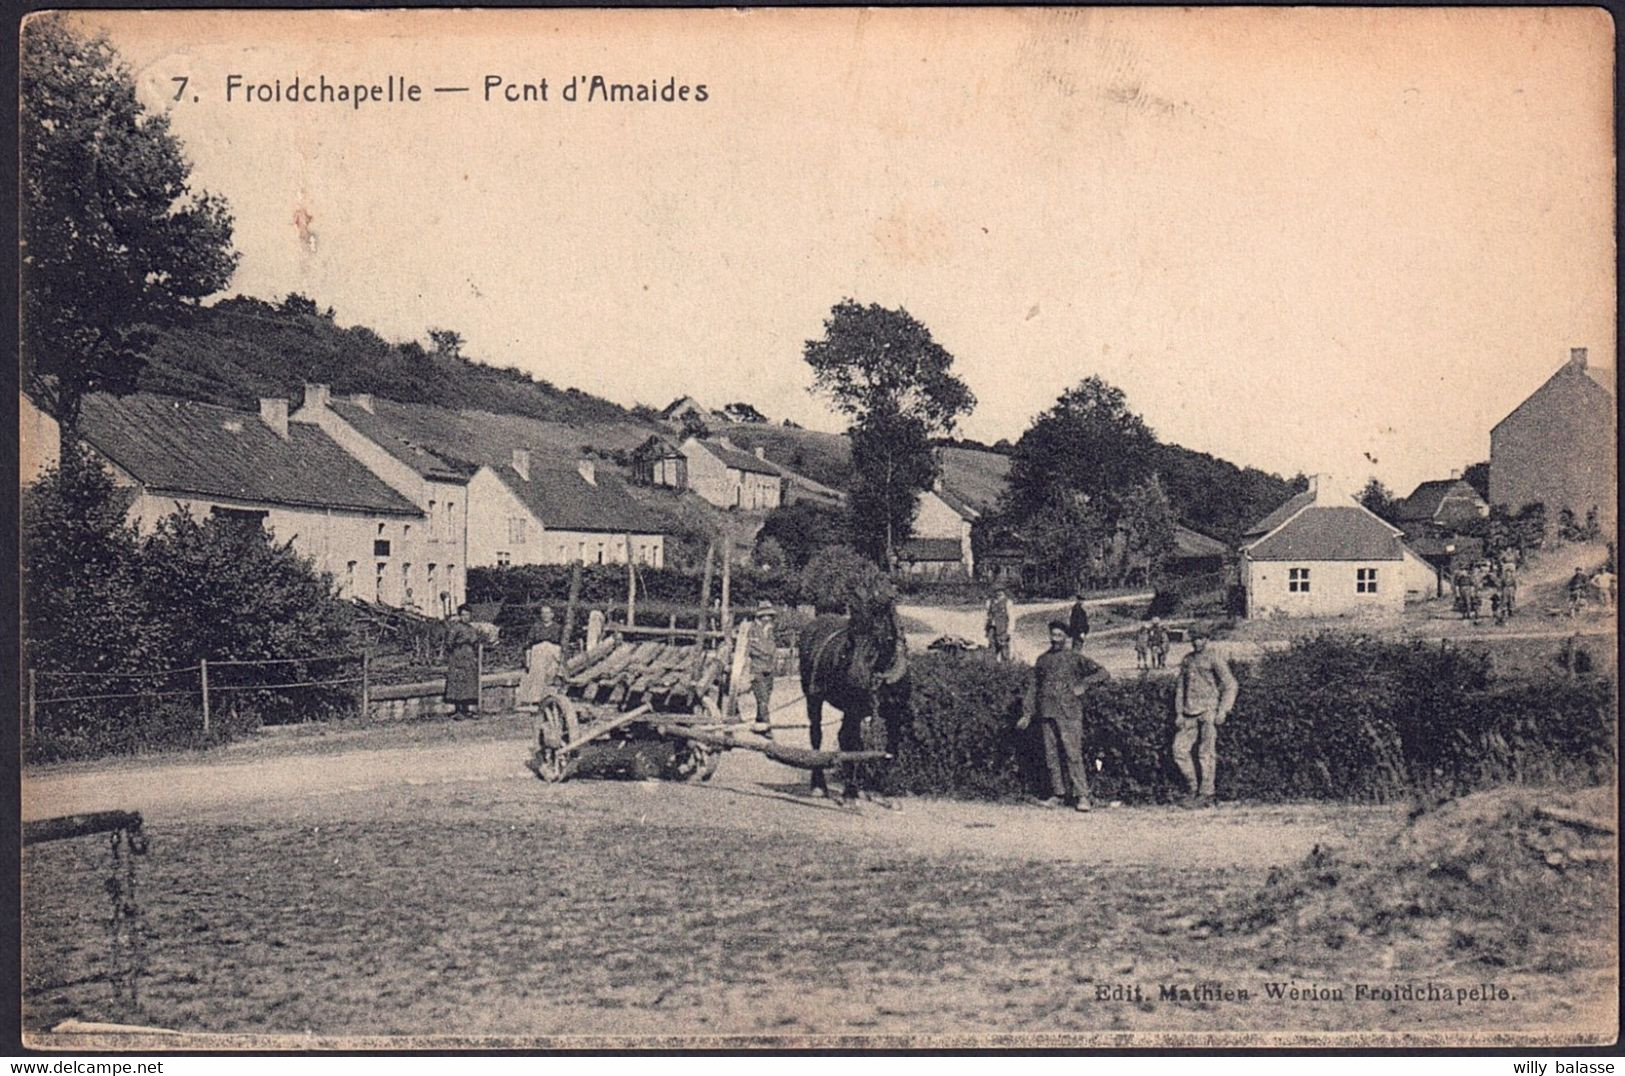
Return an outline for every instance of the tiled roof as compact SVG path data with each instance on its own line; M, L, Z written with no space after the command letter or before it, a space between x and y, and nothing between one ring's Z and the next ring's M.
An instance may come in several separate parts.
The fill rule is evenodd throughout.
M448 460L413 437L393 417L368 410L349 400L335 399L331 401L332 409L358 431L396 458L427 478L453 481L466 479L474 469Z
M144 394L116 397L97 393L84 399L80 433L96 450L151 490L226 498L283 506L331 508L417 516L421 511L359 463L314 424L289 423L289 439L283 440L256 414L198 402Z
M1245 548L1252 560L1275 561L1355 561L1398 560L1402 558L1402 544L1392 529L1360 507L1353 505L1347 507L1319 505L1309 507L1272 534Z
M1233 555L1233 550L1222 542L1183 525L1175 524L1175 544L1177 555L1188 558L1205 557L1227 557Z
M631 497L616 479L599 472L595 484L587 482L575 468L539 466L533 463L529 469L529 479L522 478L509 463L493 467L493 471L545 527L564 530L612 533L660 534L664 531L662 521Z
M769 463L757 457L753 453L723 444L715 440L699 439L699 444L731 469L780 477L780 471Z
M898 556L901 561L924 562L960 562L963 555L960 540L951 538L914 538L906 541L899 547Z
M1249 538L1254 538L1266 534L1303 508L1314 503L1315 495L1312 490L1297 494L1246 530L1242 536Z
M1412 494L1397 505L1394 511L1395 518L1409 521L1438 519L1455 520L1478 517L1483 502L1471 485L1460 479L1429 480L1420 484Z

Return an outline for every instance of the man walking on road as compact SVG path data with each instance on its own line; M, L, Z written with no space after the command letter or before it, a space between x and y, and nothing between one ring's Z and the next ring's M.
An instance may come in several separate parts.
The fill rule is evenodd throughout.
M1148 641L1151 653L1152 665L1157 668L1165 668L1169 643L1168 633L1161 623L1160 618L1153 617L1148 633Z
M1207 806L1213 804L1215 792L1217 726L1222 725L1235 703L1238 690L1237 682L1226 660L1208 647L1207 630L1197 626L1189 632L1193 651L1180 662L1175 693L1175 731L1172 745L1175 762L1186 782L1188 791L1186 806ZM1192 748L1197 756L1193 765Z
M1049 622L1050 648L1036 660L1029 676L1017 729L1026 730L1035 718L1039 721L1051 795L1041 803L1051 808L1063 802L1080 812L1090 811L1091 805L1083 757L1083 710L1081 697L1090 685L1110 679L1109 674L1098 664L1069 648L1070 623L1058 620Z
M1002 661L1009 661L1011 657L1010 630L1010 608L1005 589L1001 588L996 589L987 609L985 629L989 647L996 659Z
M1088 634L1090 629L1087 611L1085 604L1085 589L1080 585L1077 591L1077 597L1071 608L1069 616L1069 624L1073 650L1081 650L1085 638Z

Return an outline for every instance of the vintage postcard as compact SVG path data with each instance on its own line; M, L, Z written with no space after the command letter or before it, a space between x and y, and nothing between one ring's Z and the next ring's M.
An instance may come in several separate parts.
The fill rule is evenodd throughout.
M1613 22L1597 8L1115 8L670 10L72 11L34 13L20 24L22 753L21 1018L28 1047L66 1051L388 1048L1580 1047L1618 1038L1616 271Z

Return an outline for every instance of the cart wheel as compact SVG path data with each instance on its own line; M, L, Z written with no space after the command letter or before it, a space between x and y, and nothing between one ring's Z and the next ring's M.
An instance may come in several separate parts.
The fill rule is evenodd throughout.
M529 766L541 780L551 783L562 781L574 773L578 763L576 754L563 749L577 740L579 732L575 709L572 702L565 696L553 692L541 700L537 718L536 747Z
M672 772L676 780L687 781L697 778L701 781L708 781L713 775L720 761L721 751L707 745L691 742L679 745L675 752Z

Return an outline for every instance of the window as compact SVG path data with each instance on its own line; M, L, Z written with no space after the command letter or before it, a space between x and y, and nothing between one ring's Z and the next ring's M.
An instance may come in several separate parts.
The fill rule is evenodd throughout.
M380 522L377 526L377 534L380 536L384 535L385 531L385 524Z
M411 525L408 523L403 525L403 542L410 535Z
M495 553L497 567L509 567L511 564L511 553L503 551L499 551Z
M385 600L386 579L385 574L386 564L380 561L376 566L374 599L381 602Z
M1293 593L1306 593L1310 591L1310 568L1290 568L1288 572L1288 592Z
M526 520L522 517L508 517L508 535L510 544L524 544L526 540Z
M213 505L210 509L210 516L246 533L256 532L263 527L268 515L268 511L227 508Z
M427 503L427 514L429 533L431 538L436 534L439 527L439 523L436 518L436 514L437 500L430 498Z
M1373 594L1378 592L1377 573L1377 568L1359 568L1356 572L1356 592L1363 594Z
M373 544L375 557L388 558L391 554L391 544L389 540L385 539L375 539Z
M402 564L402 585L403 605L409 606L413 604L414 591L412 586L411 563L407 562Z
M348 561L346 568L346 575L343 589L342 596L347 598L354 597L355 593L355 581L357 561Z

